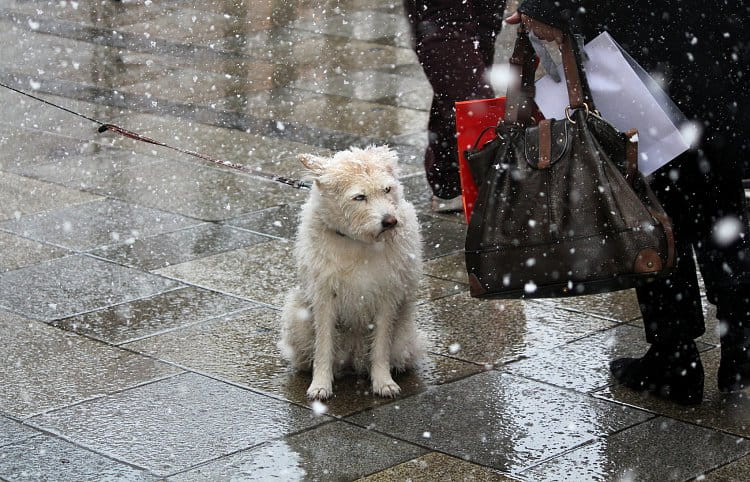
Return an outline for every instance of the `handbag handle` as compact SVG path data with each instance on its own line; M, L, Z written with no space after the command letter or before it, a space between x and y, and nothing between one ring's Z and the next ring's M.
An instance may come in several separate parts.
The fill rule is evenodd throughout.
M518 29L517 37L512 55L509 60L512 70L518 71L520 69L519 75L512 75L507 89L505 111L503 121L507 124L529 125L533 123L533 113L536 108L534 100L536 90L534 80L534 74L536 70L535 53L525 27L522 23Z
M506 97L506 108L503 122L509 124L519 124L524 126L533 124L533 113L537 107L534 101L535 92L534 75L536 69L535 54L525 26L521 24L518 29L517 37L513 53L508 62L518 70L520 66L520 75L513 76L508 86ZM585 108L589 111L595 111L594 105L582 60L582 54L579 42L580 37L569 31L564 34L561 50L569 101L569 109Z

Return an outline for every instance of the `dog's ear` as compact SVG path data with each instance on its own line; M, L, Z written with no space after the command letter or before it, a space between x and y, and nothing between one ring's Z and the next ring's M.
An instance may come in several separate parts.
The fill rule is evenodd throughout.
M300 154L298 157L303 166L314 174L317 175L321 174L325 168L326 159L322 157L311 154Z
M365 149L376 156L378 160L382 163L391 174L398 174L398 155L396 151L392 150L389 146L385 145L377 146L371 145Z

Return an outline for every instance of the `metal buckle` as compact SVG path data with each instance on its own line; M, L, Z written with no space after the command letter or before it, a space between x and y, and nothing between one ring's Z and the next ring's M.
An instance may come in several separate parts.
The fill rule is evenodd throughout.
M568 121L576 125L576 121L575 121L571 118L571 114L572 110L570 105L567 105L565 109L565 115ZM583 103L584 109L585 107L586 117L590 116L590 111L589 107L587 103Z

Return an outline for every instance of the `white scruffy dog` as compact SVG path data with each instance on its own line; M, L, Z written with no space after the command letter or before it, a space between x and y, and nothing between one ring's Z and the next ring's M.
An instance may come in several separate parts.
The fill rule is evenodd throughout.
M418 221L412 204L404 200L401 186L397 179L397 154L386 146L364 148L353 148L335 154L331 159L304 154L299 158L312 175L314 185L308 200L302 208L295 248L299 284L289 293L282 315L282 336L279 345L283 355L298 369L312 371L312 382L306 393L310 399L328 399L332 394L333 376L348 368L370 375L373 392L383 397L395 397L401 390L391 377L391 370L400 371L412 367L421 354L421 342L414 324L415 299L422 268L421 238Z

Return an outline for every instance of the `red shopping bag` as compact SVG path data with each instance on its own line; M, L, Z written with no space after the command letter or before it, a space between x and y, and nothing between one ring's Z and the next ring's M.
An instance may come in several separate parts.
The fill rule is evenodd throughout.
M505 114L505 105L506 97L497 97L499 98L483 99L455 102L459 170L465 216L468 224L470 219L474 204L478 194L478 190L473 180L465 155L466 151L473 148L480 149L495 136L495 130L486 128L496 126ZM533 116L537 122L545 118L540 111L535 109ZM481 139L477 138L481 135Z
M478 137L485 128L497 125L498 121L504 116L505 104L505 97L474 100L455 102L456 116L457 142L459 170L465 216L468 222L478 193L465 156L465 151L474 147L480 148L494 137L495 133L493 129L488 129L478 142Z

